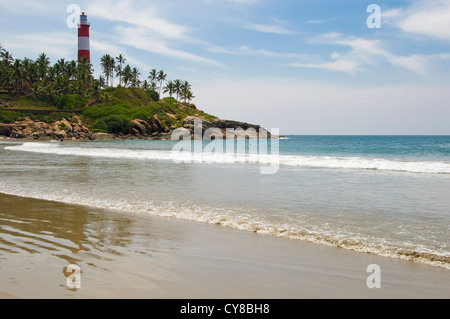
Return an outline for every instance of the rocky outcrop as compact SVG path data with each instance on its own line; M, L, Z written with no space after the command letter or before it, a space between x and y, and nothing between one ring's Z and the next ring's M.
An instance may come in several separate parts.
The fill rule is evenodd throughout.
M0 124L0 136L16 138L50 139L91 140L95 138L86 126L84 126L81 120L78 116L73 116L70 121L64 119L52 123L48 123L39 121L34 121L27 118L23 121L16 122L11 124Z
M216 119L209 121L194 117L185 118L183 127L189 130L192 136L197 132L199 133L201 128L201 133L203 137L208 136L207 138L221 134L223 139L229 138L234 139L242 139L271 138L270 132L258 125L235 121ZM195 127L195 122L201 120L201 127Z
M41 140L49 139L62 140L66 139L75 140L101 140L124 139L165 139L170 140L172 137L172 132L177 129L182 129L182 136L188 131L192 138L216 139L220 136L224 139L229 138L242 139L271 138L271 134L266 130L260 126L242 122L214 119L210 121L197 117L189 116L171 127L163 126L157 115L142 120L136 119L132 121L134 126L128 135L119 134L119 135L103 133L91 133L76 114L69 120L64 119L51 123L30 120L28 117L23 121L7 124L0 123L0 136ZM201 136L194 136L201 132Z

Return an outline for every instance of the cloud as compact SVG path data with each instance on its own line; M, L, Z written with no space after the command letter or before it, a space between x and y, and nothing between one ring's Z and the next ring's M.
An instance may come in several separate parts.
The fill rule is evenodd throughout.
M152 6L145 2L125 0L117 1L112 1L98 0L89 5L86 10L89 14L98 18L102 18L113 22L113 27L111 27L111 34L107 36L108 40L127 46L176 59L184 60L219 67L225 67L222 63L184 50L171 48L175 42L178 47L181 42L195 43L201 45L206 45L201 41L189 36L189 27L171 22L163 17L156 6Z
M24 15L48 12L55 13L60 9L61 3L60 1L52 0L37 0L33 1L27 0L13 0L15 1L7 0L0 0L0 6L2 9L2 11L11 11L15 14L19 14Z
M211 46L209 50L210 52L234 55L249 55L262 56L270 58L293 59L300 59L312 61L316 61L320 58L318 55L312 54L292 53L278 52L262 49L253 49L248 46L244 45L234 49L227 48L216 46Z
M56 58L76 59L77 46L76 35L70 32L52 32L50 33L35 33L18 35L6 34L5 33L1 34L2 42L6 49L12 53L15 58L20 58L25 57L34 58L29 54L33 54L36 56L44 51L49 57Z
M430 76L429 70L432 66L443 60L447 60L446 54L415 54L407 56L393 54L384 48L384 44L379 40L369 40L362 38L351 36L346 36L336 33L329 33L318 36L310 41L313 44L322 44L349 47L350 51L341 54L334 52L330 54L333 61L323 61L319 63L308 63L300 62L291 64L289 66L307 68L316 68L353 74L359 71L368 71L383 64L387 64L405 69L413 72L422 76Z
M181 50L173 49L168 46L165 40L153 36L153 33L143 27L130 27L116 26L117 37L117 41L124 45L130 46L136 48L149 52L167 56L173 58L185 60L224 68L225 66L221 63L215 60L203 57Z
M124 0L120 1L113 1L97 0L90 5L86 10L90 15L116 22L128 23L128 24L145 28L161 36L179 39L185 38L188 30L185 26L180 25L170 22L163 18L159 17L157 9L153 7L143 7L143 2L133 6L132 1L128 1Z
M281 25L277 24L251 24L246 26L246 28L252 30L261 32L265 33L282 34L292 34L296 33L292 31Z
M337 61L318 63L293 63L286 65L289 66L303 68L310 68L323 69L333 71L337 71L341 72L350 73L354 75L359 68L359 64L355 61L340 59Z
M408 33L418 34L442 40L450 40L450 2L447 0L429 0L425 1L421 0L414 3L408 7L392 9L382 13L383 20L387 23L395 26Z

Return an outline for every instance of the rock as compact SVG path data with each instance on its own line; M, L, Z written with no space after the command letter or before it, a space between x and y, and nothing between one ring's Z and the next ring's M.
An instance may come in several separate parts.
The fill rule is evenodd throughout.
M56 138L61 139L65 139L67 137L67 133L65 131L61 130L57 131L54 134Z
M3 136L10 137L12 130L11 126L7 124L0 123L0 135Z
M112 140L113 138L110 134L106 133L94 133L93 135L92 133L92 138L96 140Z
M133 134L136 135L146 135L148 134L147 129L148 124L145 121L137 119L132 121L135 125L135 128L132 129Z

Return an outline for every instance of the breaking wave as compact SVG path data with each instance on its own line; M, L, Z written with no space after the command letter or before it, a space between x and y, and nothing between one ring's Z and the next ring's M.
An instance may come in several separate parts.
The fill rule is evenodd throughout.
M7 150L60 155L82 156L117 159L154 160L171 161L189 163L189 162L202 163L249 163L266 165L266 164L295 167L327 168L340 169L354 169L388 171L416 173L443 174L450 174L450 162L428 161L410 161L381 158L355 157L308 156L298 155L258 155L226 154L182 152L167 150L156 150L134 149L91 147L72 147L54 143L34 143L30 142L19 145L5 147Z

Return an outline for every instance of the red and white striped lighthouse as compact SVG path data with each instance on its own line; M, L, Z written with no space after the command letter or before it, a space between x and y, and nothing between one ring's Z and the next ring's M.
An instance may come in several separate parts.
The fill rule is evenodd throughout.
M83 12L81 16L80 17L80 24L78 27L78 61L81 61L82 57L85 57L88 62L90 62L90 49L89 32L90 24L87 19L87 17L84 12Z

